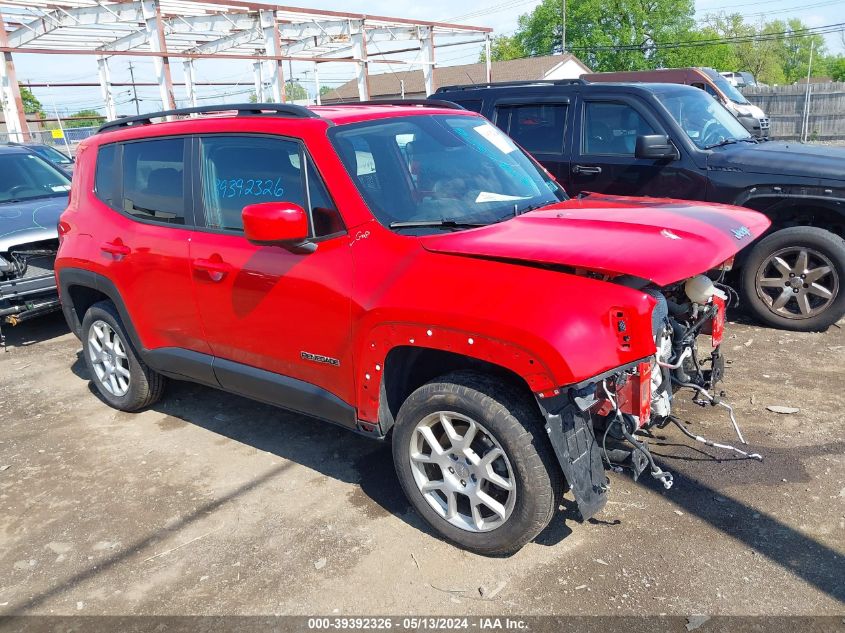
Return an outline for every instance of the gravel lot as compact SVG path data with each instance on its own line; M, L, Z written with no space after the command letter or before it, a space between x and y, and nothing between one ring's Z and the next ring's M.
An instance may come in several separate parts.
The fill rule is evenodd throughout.
M164 401L137 415L113 411L92 394L79 348L58 314L7 331L9 348L0 355L0 404L4 428L0 436L0 614L466 614L845 614L845 334L838 326L819 334L794 334L732 322L724 349L731 360L726 386L749 444L766 457L762 465L689 443L675 428L657 432L654 451L677 479L668 493L651 481L633 482L627 474L611 474L610 504L595 520L582 525L568 503L545 533L511 558L488 559L463 552L433 537L405 501L394 476L389 447L316 421L199 386L173 382ZM725 410L699 408L685 399L681 412L693 429L716 440L734 442ZM768 405L799 406L799 413L784 416L767 410Z

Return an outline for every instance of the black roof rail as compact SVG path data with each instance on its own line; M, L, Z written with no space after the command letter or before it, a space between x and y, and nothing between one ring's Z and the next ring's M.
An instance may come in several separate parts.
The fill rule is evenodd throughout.
M464 84L439 87L435 94L452 91L499 87L521 86L544 85L584 85L590 82L580 78L573 79L525 80L501 82L486 82L475 84Z
M377 106L381 105L404 106L415 106L434 107L450 109L457 109L464 110L464 107L448 101L433 99L395 99L373 100L354 102L349 102L337 104L332 104L332 106L339 105L372 105Z
M171 116L178 116L236 111L238 116L251 115L265 115L298 118L322 118L317 114L303 106L292 104L266 103L249 103L245 104L226 104L184 108L149 113L141 115L124 117L105 123L98 129L97 133L124 127L151 124L153 119Z

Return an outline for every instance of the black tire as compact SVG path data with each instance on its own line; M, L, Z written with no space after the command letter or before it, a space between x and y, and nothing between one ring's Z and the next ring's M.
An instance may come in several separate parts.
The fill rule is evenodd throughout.
M132 412L144 409L159 400L163 393L166 383L166 378L149 368L141 359L127 335L115 306L109 301L101 301L91 306L85 313L82 324L82 340L85 362L93 383L101 397L111 406L122 411ZM117 395L110 393L98 376L95 370L92 356L95 352L89 341L94 324L101 321L109 325L119 339L125 352L129 371L128 389L125 394Z
M418 513L441 535L462 548L487 556L502 556L515 552L539 534L549 523L561 500L563 488L563 476L545 432L541 415L530 396L499 378L470 371L458 371L443 376L424 385L411 394L400 408L393 431L392 445L395 468L404 492ZM501 525L489 531L474 532L455 526L434 510L424 497L415 480L411 464L411 441L418 423L429 415L441 411L448 411L467 416L478 422L498 443L511 465L516 496L511 512Z
M775 328L798 331L821 331L840 320L845 314L845 240L826 230L817 227L797 226L775 231L754 245L743 265L740 286L743 302L748 311L761 322ZM823 282L835 289L833 297L824 309L808 317L802 317L795 301L789 304L788 309L797 313L792 316L783 316L772 309L763 296L768 291L757 285L757 273L770 258L780 251L792 248L806 248L822 255L830 262L831 274ZM776 290L770 288L767 293L775 296Z

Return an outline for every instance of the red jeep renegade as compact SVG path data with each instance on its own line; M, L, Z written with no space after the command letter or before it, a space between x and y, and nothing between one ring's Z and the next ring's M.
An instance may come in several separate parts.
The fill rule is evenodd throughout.
M620 463L671 486L672 476L653 461L641 431L671 422L672 392L687 387L702 401L721 404L713 394L725 366L719 351L726 301L734 293L720 282L734 255L768 227L766 216L749 210L702 203L587 195L571 200L542 167L483 117L446 102L423 101L306 108L275 104L196 108L115 120L80 146L69 205L58 226L61 240L55 267L65 317L82 341L90 376L105 402L126 412L148 407L162 396L167 378L194 381L332 422L369 436L391 440L397 475L411 503L440 534L465 548L489 555L516 551L549 524L567 482L585 519L602 509L606 495L605 463Z

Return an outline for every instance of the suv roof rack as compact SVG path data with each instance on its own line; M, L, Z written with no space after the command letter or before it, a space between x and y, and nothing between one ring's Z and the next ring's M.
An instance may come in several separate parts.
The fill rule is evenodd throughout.
M297 118L321 118L319 115L302 106L293 104L263 103L248 103L246 104L226 104L184 108L155 112L134 116L124 117L105 123L98 129L97 133L120 128L141 125L147 125L152 123L152 119L173 116L213 113L236 111L238 116L251 115L264 115L277 116Z
M474 84L463 84L440 87L435 94L456 90L467 90L483 88L519 86L544 85L584 85L590 83L585 80L577 77L573 79L525 80L501 82L485 82Z
M332 104L332 106L337 105L372 105L377 106L381 105L404 106L415 106L434 107L450 109L457 109L464 110L464 107L452 102L435 99L411 99L397 99L375 100L342 103L338 104Z

